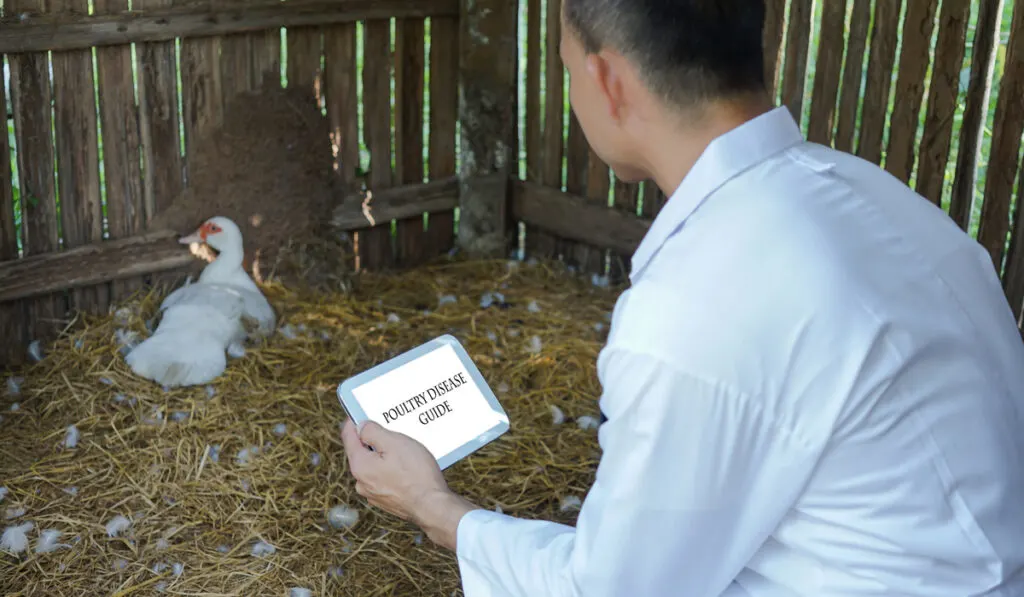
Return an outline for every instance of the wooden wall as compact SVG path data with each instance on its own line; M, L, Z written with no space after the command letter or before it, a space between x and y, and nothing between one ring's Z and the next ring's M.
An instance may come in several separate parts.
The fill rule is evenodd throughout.
M519 20L498 0L135 0L129 13L127 0L2 0L0 51L11 80L0 92L14 131L0 146L0 353L24 355L27 343L66 321L77 308L97 312L151 281L154 274L189 260L165 233L141 234L152 215L188 182L190 138L218 122L231 95L270 80L309 89L318 99L332 131L339 176L350 183L362 179L373 193L374 227L358 208L335 211L334 223L355 233L360 269L412 267L452 249L458 224L464 237L493 243L494 232L512 224L509 247L525 258L556 258L587 275L621 281L628 271L630 255L666 199L652 183L624 184L593 154L566 100L567 79L558 54L560 0L519 0ZM1024 210L1018 209L1024 105L1024 0L767 0L765 71L779 104L789 107L811 140L831 145L879 164L943 208L987 249L1004 279L1007 296L1019 319L1024 304ZM490 204L481 210L454 210L461 202ZM518 34L519 53L515 60L498 58L511 51ZM518 161L504 157L507 140ZM519 114L509 130L507 114Z
M1019 319L1024 305L1024 240L1011 243L1014 229L1024 235L1024 210L1012 208L1024 170L1021 166L1021 141L1024 113L1024 0L766 0L765 70L779 104L789 107L810 140L850 152L880 165L942 208L987 249L1004 279L1008 298ZM589 226L623 219L616 231L633 222L622 212L645 222L656 216L666 197L651 184L622 184L589 148L572 113L563 100L567 81L558 57L559 0L522 0L527 57L522 72L520 101L523 105L519 136L525 181L574 195L577 199L616 215L589 213L584 223L570 209L562 221L550 213L522 222L526 256L559 259L583 272L621 279L627 270L637 230L599 245L578 241Z
M404 184L446 181L456 174L458 0L374 0L255 2L243 0L134 0L130 14L128 0L96 0L90 12L89 0L5 0L0 28L0 61L10 69L9 86L0 85L0 105L10 101L13 135L3 135L0 156L0 287L10 300L0 299L0 352L17 361L33 339L47 339L77 311L106 312L110 304L147 285L158 272L189 260L169 237L140 238L150 219L188 184L189 146L199 131L218 123L233 94L257 88L265 79L315 93L331 128L339 176L351 183L368 170L367 185L376 193ZM358 267L411 266L450 250L454 241L454 199L450 199L395 221L386 218L370 229L365 218L349 226L358 247ZM106 264L91 259L84 279L72 256L94 243L102 243ZM41 287L44 269L48 276L62 275L74 289ZM142 265L129 271L114 266L130 252Z

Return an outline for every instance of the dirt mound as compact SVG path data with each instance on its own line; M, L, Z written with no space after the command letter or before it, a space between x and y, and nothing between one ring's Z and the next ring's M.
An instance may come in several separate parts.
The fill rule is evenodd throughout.
M165 210L153 219L149 229L170 229L182 234L191 233L208 217L225 216L235 221L242 231L246 249L246 269L260 277L279 267L285 257L283 249L324 244L333 240L326 225L336 196L340 196L341 183L334 171L328 124L312 96L304 90L267 85L258 90L237 95L226 108L223 124L202 133L188 152L188 179L185 191ZM276 271L278 277L301 276L298 272ZM335 270L340 264L321 264Z

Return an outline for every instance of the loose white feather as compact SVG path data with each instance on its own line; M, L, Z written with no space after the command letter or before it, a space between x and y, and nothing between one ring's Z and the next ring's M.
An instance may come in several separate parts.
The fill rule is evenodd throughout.
M71 548L69 544L58 543L59 538L62 536L62 532L56 529L46 529L41 532L35 548L36 553L49 553L61 548Z
M29 541L26 533L31 530L35 525L31 522L26 522L19 525L7 527L0 538L0 548L15 554L19 554L27 549Z
M115 537L119 535L123 532L129 529L131 525L131 521L122 515L118 515L108 521L105 526L108 537Z

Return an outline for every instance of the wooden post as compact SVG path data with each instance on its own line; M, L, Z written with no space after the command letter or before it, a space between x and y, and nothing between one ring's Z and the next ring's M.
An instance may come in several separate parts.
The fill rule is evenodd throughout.
M460 216L458 227L459 247L469 255L477 257L505 257L511 240L509 232L510 174L518 172L512 151L517 119L514 100L516 96L518 3L505 0L460 0L460 23L459 74L460 82L459 117L461 125Z

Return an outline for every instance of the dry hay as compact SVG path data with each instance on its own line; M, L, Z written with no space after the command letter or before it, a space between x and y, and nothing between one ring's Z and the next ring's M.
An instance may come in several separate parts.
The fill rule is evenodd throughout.
M202 132L189 149L188 187L150 222L150 230L169 229L182 234L192 233L207 217L228 216L240 226L246 247L246 269L258 268L257 276L275 267L279 276L288 276L294 281L303 279L287 259L282 259L281 249L292 243L313 243L334 242L339 245L326 264L336 271L342 266L344 243L334 238L327 225L335 197L344 195L344 186L335 172L328 124L312 95L306 89L284 88L269 82L260 89L236 95L228 105L221 125Z
M511 432L445 472L452 488L481 506L519 516L575 524L574 498L582 498L592 481L599 455L595 429L578 426L578 416L599 416L595 365L616 293L569 275L558 265L452 261L400 275L366 274L355 295L312 295L271 284L267 294L282 313L285 332L231 364L225 376L210 386L167 391L132 376L119 352L117 329L129 328L141 333L159 298L153 295L113 316L88 321L48 350L44 360L23 371L19 394L0 397L0 485L10 489L0 511L15 515L0 527L31 520L30 550L18 556L0 551L0 593L23 595L286 595L290 587L308 587L316 595L449 595L461 593L455 556L424 539L416 528L369 506L354 492L338 431L344 416L333 391L339 381L444 332L459 337L511 415ZM360 520L352 529L335 530L325 523L326 511L337 503L357 508ZM59 529L69 547L41 555L32 551L42 529ZM103 525L120 514L134 523L125 536L109 538ZM274 554L253 557L251 549L261 539L277 548ZM70 424L81 432L77 448L62 445ZM234 462L240 450L259 445L247 466ZM565 415L564 424L553 424L553 404ZM184 565L181 576L174 575L176 562Z

